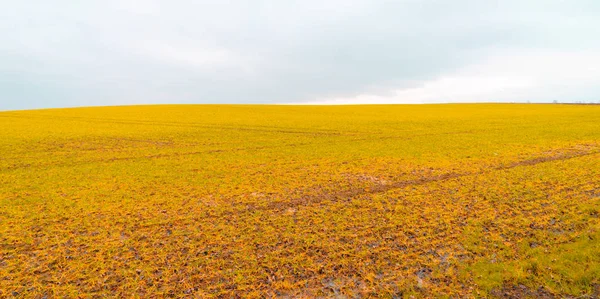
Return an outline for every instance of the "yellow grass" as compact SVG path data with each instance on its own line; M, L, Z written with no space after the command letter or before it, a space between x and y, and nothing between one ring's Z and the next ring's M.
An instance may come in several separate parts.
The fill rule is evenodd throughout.
M0 112L0 297L36 298L103 297L149 298L156 297L253 297L310 298L319 296L344 298L377 297L499 296L596 295L600 294L600 106L565 105L467 104L460 105L384 106L223 106L175 105L87 108Z

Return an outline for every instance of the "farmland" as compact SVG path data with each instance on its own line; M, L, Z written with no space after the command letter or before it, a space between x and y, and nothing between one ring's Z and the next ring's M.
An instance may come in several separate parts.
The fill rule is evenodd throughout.
M0 112L0 297L31 298L97 297L294 298L332 297L341 298L391 297L600 296L600 105L452 104L440 105L307 106L231 105L167 105L79 108Z

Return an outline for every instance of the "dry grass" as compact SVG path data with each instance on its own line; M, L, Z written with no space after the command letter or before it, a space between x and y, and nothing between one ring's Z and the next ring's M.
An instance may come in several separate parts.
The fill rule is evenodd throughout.
M0 112L0 210L0 297L47 298L95 297L296 298L330 297L349 298L530 296L535 297L600 296L600 106L479 104L467 105L302 107L286 106L162 106L111 107Z

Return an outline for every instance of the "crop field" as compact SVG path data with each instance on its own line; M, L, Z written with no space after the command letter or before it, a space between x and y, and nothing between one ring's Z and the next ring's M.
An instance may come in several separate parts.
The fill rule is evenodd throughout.
M482 104L449 104L445 105L300 106L238 105L167 105L81 108L0 112L0 298L278 298L541 297L600 297L600 105Z

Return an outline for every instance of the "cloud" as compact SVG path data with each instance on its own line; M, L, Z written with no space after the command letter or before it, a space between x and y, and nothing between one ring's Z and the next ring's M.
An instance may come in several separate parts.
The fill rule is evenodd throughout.
M376 93L364 93L357 95L322 98L307 102L305 104L351 104L432 103L455 102L474 102L487 101L491 102L562 101L594 101L585 93L598 88L600 84L600 53L595 51L551 51L542 49L532 50L497 50L490 50L491 54L480 61L454 71L420 83L416 86L389 90L385 90L383 96ZM598 94L592 94L599 100Z
M498 2L467 0L443 2L431 0L373 1L362 0L350 1L213 1L117 0L77 2L58 0L51 3L44 1L16 1L6 4L0 15L0 109L150 103L419 103L455 101L566 101L595 100L600 96L597 72L600 40L593 38L600 35L600 4L595 0L567 1L525 1L509 0Z
M178 66L195 69L205 69L212 70L216 68L227 67L246 69L250 61L234 52L224 48L219 48L208 46L198 45L172 44L159 41L142 41L134 51L140 55L151 61L155 59L155 63Z

